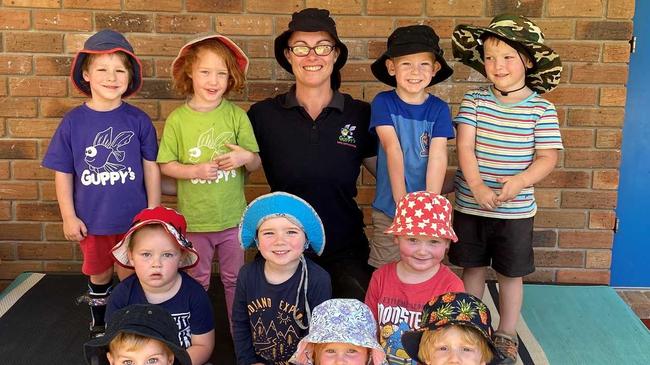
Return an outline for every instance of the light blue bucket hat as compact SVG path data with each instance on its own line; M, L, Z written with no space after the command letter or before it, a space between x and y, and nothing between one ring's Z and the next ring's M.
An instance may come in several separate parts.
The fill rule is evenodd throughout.
M368 364L377 365L385 364L385 352L377 340L377 325L369 307L356 299L330 299L316 306L313 311L308 335L301 339L294 354L289 361L294 364L304 365L313 363L314 343L345 343L363 347L370 349L369 358L373 360Z
M249 204L244 212L240 223L239 238L240 243L243 249L246 249L257 246L257 231L260 225L266 220L271 218L280 217L286 218L301 228L305 233L307 240L307 244L317 255L321 255L325 246L325 237L324 228L321 220L317 213L311 205L304 200L294 195L284 192L275 192L258 197Z

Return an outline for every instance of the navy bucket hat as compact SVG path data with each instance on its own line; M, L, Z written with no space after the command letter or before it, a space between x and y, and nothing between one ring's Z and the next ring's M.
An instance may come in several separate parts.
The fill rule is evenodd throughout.
M84 80L82 67L89 54L108 54L120 51L125 53L130 59L132 68L131 79L126 91L122 96L124 98L128 97L140 90L142 83L142 66L140 61L135 55L132 46L121 33L108 29L104 29L91 36L84 44L84 48L78 52L72 63L71 76L72 82L79 91L88 96L91 96L90 84Z

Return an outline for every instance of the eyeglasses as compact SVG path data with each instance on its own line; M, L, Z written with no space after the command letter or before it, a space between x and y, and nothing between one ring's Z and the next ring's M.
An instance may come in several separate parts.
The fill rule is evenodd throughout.
M295 55L299 57L306 57L312 49L316 55L321 56L326 56L330 54L334 50L335 46L331 45L327 45L318 45L313 47L305 46L289 46L288 49Z

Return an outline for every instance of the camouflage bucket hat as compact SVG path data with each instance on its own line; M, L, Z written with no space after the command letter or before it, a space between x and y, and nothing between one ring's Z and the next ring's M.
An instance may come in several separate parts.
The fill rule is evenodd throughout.
M494 17L487 28L478 27L470 25L457 25L452 35L452 49L455 59L476 70L485 76L486 74L482 56L482 37L488 33L504 40L508 43L515 43L521 45L532 59L535 65L532 69L527 71L526 80L526 86L540 94L552 91L560 82L562 67L559 55L550 48L544 44L544 36L540 28L528 19L522 16L505 14Z

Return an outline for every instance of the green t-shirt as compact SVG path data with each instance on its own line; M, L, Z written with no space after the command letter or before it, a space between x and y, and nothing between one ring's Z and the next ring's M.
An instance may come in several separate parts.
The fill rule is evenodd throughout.
M231 151L225 144L235 144L251 152L260 152L256 141L251 124L245 111L231 102L224 99L217 108L208 112L198 112L193 110L186 104L174 110L167 118L157 157L158 164L176 161L183 164L196 164L209 161L220 155ZM215 232L237 226L246 205L244 190L245 166L229 171L219 171L218 179L208 181L200 179L178 180L177 187L178 209L186 217L189 232Z

